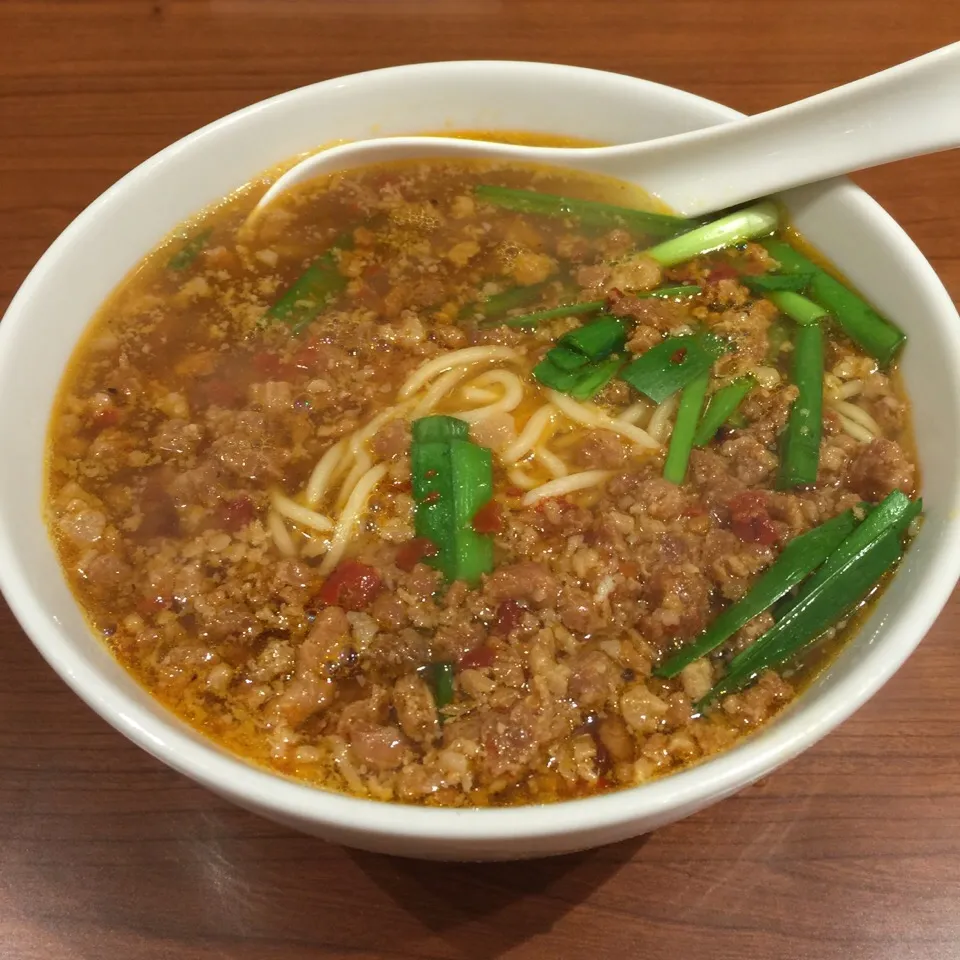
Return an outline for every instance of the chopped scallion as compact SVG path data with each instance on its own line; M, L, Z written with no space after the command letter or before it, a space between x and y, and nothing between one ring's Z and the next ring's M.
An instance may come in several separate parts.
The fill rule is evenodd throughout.
M187 240L177 253L171 256L167 264L168 269L181 272L193 263L205 247L212 233L212 229L207 229Z
M792 379L798 390L798 395L792 404L782 443L780 469L777 482L778 490L814 484L817 478L822 430L822 406L824 359L824 338L820 324L797 325L792 362Z
M472 585L493 568L493 541L488 537L477 533L472 526L474 516L492 497L492 451L466 440L468 427L465 422L446 416L433 416L414 421L411 448L412 485L415 504L414 523L416 535L431 540L438 552L423 561L439 568L448 580L462 580Z
M798 293L787 290L769 292L766 297L785 315L802 325L814 323L828 316L828 312L824 308Z
M674 266L686 260L752 239L767 236L775 230L779 222L779 212L772 202L766 201L740 210L657 245L645 252L663 267Z
M724 643L751 620L766 610L819 567L857 527L857 520L849 510L790 541L777 559L763 574L743 598L725 609L699 638L683 647L655 670L656 675L669 678L677 675L690 663L706 655Z
M718 431L735 412L757 382L751 375L738 378L726 385L712 395L694 436L693 445L697 447L703 446L710 442Z
M785 273L811 274L808 290L810 298L824 307L849 337L884 366L892 362L906 339L906 335L890 322L882 317L860 297L835 278L787 243L780 240L767 240L763 245Z
M705 371L683 388L664 466L663 475L665 479L680 486L684 480L696 430L709 380L709 372Z
M591 360L598 360L622 349L626 341L626 325L623 320L610 316L605 316L591 323L584 325L565 334L558 341L559 346L575 350Z
M802 589L801 596L766 633L732 660L725 674L697 706L701 709L710 702L747 685L764 670L777 666L794 657L861 602L901 557L904 549L903 538L906 529L922 508L922 501L916 501L882 528L874 538L865 543L861 533L866 521L847 538L861 544L857 549L845 549L846 540L838 547L839 559L835 562L827 561L810 586Z
M660 403L709 370L715 361L731 347L727 341L708 333L671 337L650 349L629 364L620 374L621 378L656 403Z
M502 325L517 328L529 326L535 326L542 321L569 316L574 316L598 312L604 308L606 301L600 300L569 304L546 309L514 317L494 317L483 320L478 325L482 327L489 327Z
M499 207L524 213L558 217L570 217L587 226L609 227L621 225L638 234L650 236L672 236L689 228L697 222L669 215L627 208L609 204L520 189L515 189L492 185L480 185L475 188L475 193L480 199Z

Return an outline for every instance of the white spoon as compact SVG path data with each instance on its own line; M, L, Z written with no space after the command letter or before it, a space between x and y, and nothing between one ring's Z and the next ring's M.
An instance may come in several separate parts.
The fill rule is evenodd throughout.
M832 90L754 116L656 140L598 148L543 148L439 137L389 137L347 143L312 155L283 174L266 192L246 222L251 225L267 205L298 183L343 169L403 159L454 157L542 163L607 175L640 185L680 215L697 216L793 187L899 159L960 146L960 45L959 41L915 59Z

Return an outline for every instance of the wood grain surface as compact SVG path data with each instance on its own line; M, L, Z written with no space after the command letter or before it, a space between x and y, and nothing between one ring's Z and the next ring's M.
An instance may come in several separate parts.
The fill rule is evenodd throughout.
M764 783L686 821L629 843L550 861L484 866L422 864L349 851L295 834L229 806L131 746L72 695L41 660L4 606L0 616L0 957L20 960L206 958L632 958L949 960L960 954L960 603L956 597L915 656L875 699L828 739ZM675 85L751 113L822 90L960 38L958 0L809 0L795 4L737 0L68 0L57 2L3 0L0 4L0 310L48 244L86 204L136 163L202 124L271 94L339 74L404 62L491 57L557 61L615 70ZM856 178L905 226L956 296L960 296L960 153L906 162Z

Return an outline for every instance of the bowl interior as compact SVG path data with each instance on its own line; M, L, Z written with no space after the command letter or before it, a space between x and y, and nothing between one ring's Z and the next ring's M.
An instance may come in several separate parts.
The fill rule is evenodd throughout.
M932 270L900 228L867 196L843 181L793 191L784 197L798 226L879 308L910 333L902 368L913 404L927 519L902 569L860 633L799 701L765 730L721 756L665 780L620 794L543 809L453 811L401 808L328 794L287 782L227 755L160 708L112 658L86 625L64 581L41 517L45 432L57 385L77 339L102 301L147 251L184 219L282 159L330 140L444 129L519 129L621 142L682 132L736 116L730 110L681 92L621 76L541 64L479 62L415 66L364 74L316 85L264 102L207 127L146 162L91 205L53 245L21 288L0 329L0 430L7 450L0 462L0 584L15 613L45 657L93 708L146 749L166 762L247 807L319 834L369 848L423 856L509 857L561 852L634 835L691 812L759 777L818 739L875 692L916 645L949 595L960 564L958 520L960 409L960 326L951 302Z

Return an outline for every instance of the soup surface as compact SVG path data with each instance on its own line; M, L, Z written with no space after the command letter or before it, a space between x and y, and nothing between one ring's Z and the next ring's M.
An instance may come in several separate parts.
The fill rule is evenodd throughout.
M66 375L49 434L48 518L64 568L86 614L119 660L168 708L231 750L292 777L370 798L442 805L500 805L572 798L639 783L722 750L787 705L824 648L896 565L912 513L916 473L907 442L908 409L891 363L901 335L804 254L799 238L770 222L727 233L722 250L694 237L672 253L661 241L697 227L650 211L651 201L624 185L541 168L434 161L353 171L306 185L248 222L265 183L253 184L208 213L145 260L103 306Z

